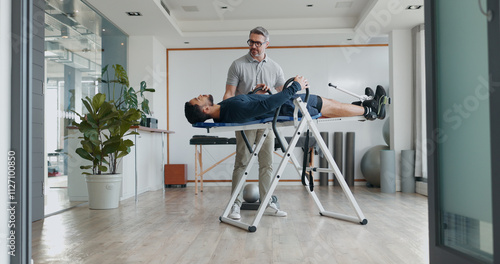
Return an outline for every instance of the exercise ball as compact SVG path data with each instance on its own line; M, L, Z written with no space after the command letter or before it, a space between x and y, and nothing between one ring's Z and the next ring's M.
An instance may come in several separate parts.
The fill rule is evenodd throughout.
M244 187L243 192L243 198L246 202L250 203L254 203L258 201L259 199L259 188L257 185L253 184L248 184Z
M383 137L385 142L389 147L390 145L390 122L389 118L387 118L383 126L383 131L382 129L383 135Z
M363 157L362 156L360 167L361 167L361 171L367 182L375 187L380 187L380 150L387 150L390 148L385 145L377 145L367 150Z

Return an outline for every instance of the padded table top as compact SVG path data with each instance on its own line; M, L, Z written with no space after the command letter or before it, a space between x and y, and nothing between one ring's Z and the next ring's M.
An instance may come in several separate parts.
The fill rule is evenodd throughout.
M200 135L194 135L190 140L190 145L219 145L232 144L236 144L236 139L234 138L230 138L214 136Z
M269 118L242 123L228 123L206 122L199 122L192 125L193 127L204 128L218 127L235 126L242 126L272 122L274 118L272 117L267 117ZM279 122L293 121L293 117L289 116L279 116L277 119L278 123ZM318 114L314 116L312 116L312 119L316 119L322 116L320 115L322 114Z

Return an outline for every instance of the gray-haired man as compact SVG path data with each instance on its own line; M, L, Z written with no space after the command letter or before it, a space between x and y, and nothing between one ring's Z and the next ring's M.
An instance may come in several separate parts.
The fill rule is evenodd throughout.
M261 88L265 91L274 89L279 92L282 88L285 81L283 71L279 65L268 57L265 51L269 44L269 35L267 30L262 27L256 27L250 31L249 38L247 42L249 46L249 52L233 62L228 71L225 94L223 100L241 94L245 94L257 88ZM267 204L266 214L277 216L287 216L286 212L280 210L274 202L262 200L266 195L271 183L273 168L272 169L274 144L274 136L271 132L267 137L262 147L258 157L259 165L259 192L261 204ZM232 178L232 192L235 189L251 156L239 131L236 132L237 148L234 168ZM240 209L242 202L242 193L240 192L234 204L228 217L236 220L240 219ZM245 133L250 143L254 143L256 138L260 138L264 130L247 130Z

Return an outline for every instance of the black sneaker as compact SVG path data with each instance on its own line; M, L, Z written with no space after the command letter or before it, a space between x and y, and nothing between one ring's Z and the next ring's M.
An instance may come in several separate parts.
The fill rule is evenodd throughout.
M376 110L377 108L378 110L378 102L374 99L370 99L372 100L366 100L362 102L362 105L365 106L370 107Z
M386 115L385 105L390 104L390 98L386 95L386 91L385 90L381 85L377 85L374 101L376 102L377 107L375 108L376 112L377 115L379 119L384 119Z
M369 87L366 87L365 90L365 95L373 98L375 95L374 91Z
M373 91L370 87L366 87L365 90L365 95L369 97L374 98L375 93ZM352 104L360 106L362 105L365 106L369 106L374 107L374 106L368 103L365 103L363 102L370 101L372 100L366 100L362 102L360 101L358 101L352 102Z

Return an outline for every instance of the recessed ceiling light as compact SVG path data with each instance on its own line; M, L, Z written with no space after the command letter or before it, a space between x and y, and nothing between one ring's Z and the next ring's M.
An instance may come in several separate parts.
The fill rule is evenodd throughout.
M184 44L189 44L191 42L185 41Z
M405 9L410 10L417 10L421 8L423 6L421 5L410 5Z
M182 6L182 9L186 12L198 12L199 10L197 6Z
M335 8L351 8L353 3L354 2L349 2L346 1L342 2L337 2L335 6Z
M141 16L143 15L139 12L126 12L127 15L132 16Z

